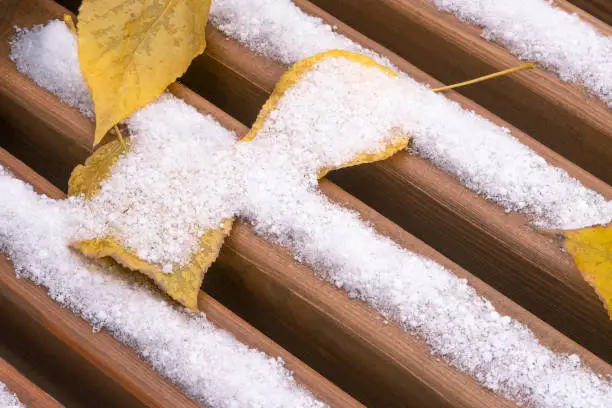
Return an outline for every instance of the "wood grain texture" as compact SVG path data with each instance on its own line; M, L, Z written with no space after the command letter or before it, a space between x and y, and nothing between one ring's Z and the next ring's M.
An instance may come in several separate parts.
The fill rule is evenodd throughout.
M0 382L4 383L10 392L14 393L25 407L48 408L59 408L63 406L42 390L8 363L4 359L0 358Z
M404 153L400 153L388 161L345 169L328 176L345 189L442 252L526 308L608 361L612 361L612 325L596 294L584 281L569 256L560 251L558 242L533 230L526 218L516 214L506 214L503 209L468 191L453 178L420 158ZM183 79L205 97L229 108L229 112L249 125L255 117L249 113L257 111L284 70L283 66L260 62L262 58L233 41L224 38L218 34L209 38L209 47L214 50L204 58L197 58L190 68L192 75ZM585 185L598 191L608 198L612 198L612 188L608 185L467 98L455 92L448 92L447 96L501 126L508 128L521 142L534 150L552 164L562 168ZM322 18L336 27L338 31L385 56L414 78L435 87L442 85L395 54L365 37L306 1L296 0L297 4L307 12ZM206 78L212 75L215 79L215 90L190 81L190 77Z
M343 385L370 406L396 406L400 405L427 406L513 406L481 388L473 379L461 374L430 355L425 345L392 324L385 325L380 316L362 303L349 300L345 293L314 277L310 269L295 262L287 251L255 235L250 227L238 222L215 266L205 278L205 287L216 295L225 293L224 303L237 305L244 300L241 311L278 338L286 341L288 347L302 357L302 350L312 366L323 372L327 370L334 381ZM331 198L362 211L364 218L408 248L441 262L458 275L467 277L479 293L487 296L498 309L529 325L544 343L558 351L570 351L579 353L591 367L603 373L612 372L609 365L574 343L543 322L378 214L328 182L322 182L322 188ZM182 86L175 85L170 89L204 112L210 112L224 125L244 133L247 129ZM37 134L37 143L51 150L55 144L50 132ZM59 120L69 122L79 113L61 104ZM90 137L75 128L59 136L67 139L78 140ZM27 104L42 103L41 110L45 110L43 98L32 98ZM73 161L82 161L85 157L73 157ZM20 81L28 81L21 76Z
M471 86L458 89L459 92L485 107L608 183L612 182L612 111L596 97L589 96L581 85L569 85L558 79L556 75L537 69ZM455 83L522 64L519 60L500 46L488 42L480 37L480 28L460 22L452 14L439 12L429 0L314 0L313 2L366 35L393 50L416 66L445 83ZM583 18L590 21L595 20L577 8L571 8ZM595 25L608 35L612 32L608 26L600 23ZM572 7L563 0L555 0L561 8Z

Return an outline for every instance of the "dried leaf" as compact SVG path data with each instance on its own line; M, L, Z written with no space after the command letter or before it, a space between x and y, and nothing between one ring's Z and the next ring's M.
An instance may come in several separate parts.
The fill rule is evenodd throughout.
M72 34L76 36L77 34L76 27L71 15L67 14L66 14L63 16L63 20L66 25Z
M361 64L365 66L372 66L377 68L391 76L398 75L390 69L377 63L376 61L365 55L342 50L329 50L299 61L292 66L280 79L270 97L260 111L257 118L250 131L241 141L249 141L253 139L261 129L265 121L271 112L275 110L284 94L292 87L300 81L302 77L318 63L323 60L329 58L344 58ZM388 158L397 152L406 148L410 139L408 135L402 133L396 129L392 129L393 135L393 139L383 152L375 154L365 153L360 154L350 161L334 168L324 169L319 172L318 177L322 178L330 171L336 169L383 160Z
M98 192L101 184L109 174L112 167L119 159L124 151L123 147L117 139L102 146L93 154L87 159L84 165L78 165L74 168L69 181L68 190L69 195L83 195L88 198L95 196Z
M124 247L114 237L106 237L73 243L72 246L87 256L96 259L110 257L127 268L138 271L149 277L164 291L171 297L184 305L193 309L197 309L197 296L205 272L217 257L224 239L230 233L233 219L223 220L223 228L209 231L202 237L199 251L194 255L189 265L170 274L164 274L158 266L142 260L132 251ZM107 178L110 170L124 151L119 141L115 140L101 147L81 166L77 166L74 170L69 183L69 194L74 195L82 194L89 198L98 193L102 181ZM251 131L241 140L247 142L253 139L261 129L266 118L276 107L283 94L300 80L303 74L324 58L343 57L371 66L376 66L390 75L396 75L392 71L363 55L340 51L329 51L301 61L294 65L281 79L272 95L262 109ZM336 168L344 167L386 159L396 152L406 147L410 137L392 128L393 135L392 141L383 152L375 154L365 153L357 155L353 160ZM319 177L323 177L329 169L320 171Z
M561 231L565 238L564 247L572 256L577 267L580 271L587 282L593 287L603 302L612 320L612 224L605 226L590 227L569 231Z
M96 116L95 147L113 126L156 98L174 81L185 72L194 57L202 53L205 47L205 30L211 0L84 0L79 10L78 23L78 50L80 65L92 95Z
M166 293L172 298L192 310L197 310L197 298L204 275L207 270L217 257L225 237L230 233L233 220L223 220L222 228L207 231L201 238L199 250L193 255L189 264L169 274L165 273L156 265L142 260L134 252L124 247L113 237L107 237L77 242L70 244L76 249L82 252L85 256L96 259L110 257L125 267L142 273L150 278ZM111 168L120 157L124 150L121 144L117 139L99 148L84 164L77 166L72 173L69 183L69 195L83 195L90 198L96 195L99 191L101 182L107 178Z

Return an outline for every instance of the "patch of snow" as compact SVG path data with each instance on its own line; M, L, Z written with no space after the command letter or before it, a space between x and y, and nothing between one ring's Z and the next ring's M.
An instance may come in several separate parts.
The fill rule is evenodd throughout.
M559 75L562 80L566 82L583 84L588 90L603 100L608 106L612 106L612 38L602 34L594 26L583 20L576 14L571 14L559 8L551 0L429 0L441 10L453 13L460 19L483 28L483 38L500 43L513 54L523 60L536 62Z
M58 20L54 20L45 25L39 25L29 29L18 28L15 36L11 42L11 57L20 73L27 72L29 77L39 86L57 96L64 102L78 109L89 118L93 120L93 103L87 86L81 72L77 54L77 40L70 32L64 22Z
M385 58L370 50L335 32L332 27L319 18L305 14L292 1L282 0L214 0L211 5L210 22L218 29L230 37L235 39L254 51L286 65L291 65L300 60L326 50L338 49L350 51L367 55L383 65L393 68L392 64Z
M21 403L17 396L8 389L4 383L0 381L0 407L5 408L25 408L25 405Z
M282 361L268 356L239 342L230 334L212 325L203 314L190 314L172 305L148 285L130 275L107 266L91 263L70 249L68 245L81 228L84 221L75 199L56 201L35 193L30 186L15 178L0 165L0 252L6 253L12 261L19 276L25 277L48 289L50 297L86 320L97 330L107 329L116 339L133 348L159 372L175 383L190 397L209 407L233 408L238 407L320 407L324 405L295 383L291 372L285 368Z
M530 216L538 227L557 229L572 229L599 224L606 224L612 220L612 203L596 192L586 188L577 180L568 176L564 170L551 165L529 148L521 143L506 130L472 112L464 110L456 103L421 86L402 72L396 89L389 90L386 101L376 100L367 105L402 106L406 115L402 129L413 137L413 146L418 154L459 179L466 187L510 211L518 211ZM211 8L211 22L229 37L236 39L251 49L287 65L325 50L336 49L365 53L384 65L394 68L384 57L362 47L336 32L322 20L305 13L289 0L216 0ZM538 16L528 16L530 8L523 3L543 2L536 0L506 1L440 1L438 3L470 5L470 10L493 8L516 10L522 9L521 17L511 18L506 14L498 23L506 26L520 20L525 22L515 28L529 33ZM589 72L589 60L605 58L612 60L612 52L603 52L604 47L594 40L594 45L588 47L588 40L580 40L580 54L566 58L579 64L588 64L584 72ZM564 22L547 34L546 38L567 40L572 45L571 34L557 35L567 27ZM609 63L601 62L601 70L592 71L603 78L610 77ZM333 113L340 108L319 100ZM532 48L534 53L541 52L542 46ZM547 31L552 27L548 24L540 31ZM593 55L593 47L599 50Z

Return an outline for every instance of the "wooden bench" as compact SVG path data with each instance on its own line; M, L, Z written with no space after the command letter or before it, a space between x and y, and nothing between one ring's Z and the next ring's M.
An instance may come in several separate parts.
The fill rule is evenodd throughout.
M287 251L255 235L247 224L238 222L212 270L206 276L200 305L205 305L208 317L217 325L227 329L244 342L274 355L282 355L300 382L334 406L354 406L358 403L313 372L313 368L368 406L514 406L432 356L425 345L392 324L386 324L377 313L314 276L310 269L295 262ZM5 17L0 17L0 116L7 129L0 145L9 149L63 190L72 167L90 155L93 124L18 73L8 58L7 40L14 26L30 26L61 17L65 10L50 0L12 1ZM91 370L91 378L81 378L84 384L104 380L117 396L115 402L154 406L192 406L178 390L155 373L133 353L104 333L92 334L87 324L50 301L41 289L26 281L16 279L8 261L3 261L0 288L4 310L15 310L32 332L63 344L67 365L74 359L77 372ZM251 53L210 28L207 53L197 60L187 78L200 76L200 83L192 82L196 90L245 123L252 119L284 68ZM472 232L480 216L489 216L491 227L478 237L489 242L510 219L502 211L470 193L422 160L401 154L399 170L386 178L398 179L401 187L396 199L416 208L414 217L434 219L436 228L457 217L450 228ZM400 227L325 179L320 187L332 199L357 210L380 231L408 249L435 259L459 276L464 277L501 312L526 323L545 344L557 351L578 353L594 370L612 375L612 367ZM580 286L581 280L569 280L570 285L560 285L559 280L540 278L550 260L546 258L533 274L542 287L560 294L571 288L566 300L586 303L586 308L602 307L590 300L590 289ZM176 84L169 89L201 111L210 113L224 125L244 135L246 127L186 87ZM59 198L63 193L2 150L2 163L43 192ZM579 326L580 316L569 315L575 336L604 356L607 343L601 343L601 333L594 329L602 315ZM386 162L363 169L365 175L349 171L336 179L349 186L351 181L393 170ZM594 186L604 188L604 184L551 152L550 156ZM231 313L228 307L302 360L303 364ZM503 292L519 291L529 276L526 272L517 280L500 285ZM394 61L418 79L437 83L396 56ZM538 316L548 309L559 312L553 298L535 304ZM378 50L386 51L338 22L338 28ZM296 2L330 21L333 19L305 1ZM526 264L512 246L507 252L508 260ZM508 241L487 246L483 251L500 250L514 242ZM514 231L527 231L524 218L518 217ZM427 200L420 204L408 196L419 191ZM63 318L46 319L48 307ZM467 106L477 106L461 96L454 96ZM465 202L465 212L458 211ZM450 249L461 252L454 244Z

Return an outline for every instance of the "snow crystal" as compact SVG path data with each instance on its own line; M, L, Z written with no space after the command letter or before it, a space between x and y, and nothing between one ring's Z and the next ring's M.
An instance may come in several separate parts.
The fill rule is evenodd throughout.
M377 152L400 129L415 135L417 149L426 155L444 151L447 134L453 144L467 122L466 132L484 134L477 142L496 149L482 153L472 147L469 167L457 167L457 174L482 166L469 180L473 187L498 183L512 191L492 190L486 194L500 202L518 191L532 213L553 220L563 216L555 202L530 197L519 174L499 176L485 170L510 161L492 153L513 151L537 173L535 185L547 194L563 195L566 184L572 187L571 193L586 201L591 217L605 217L610 205L595 193L587 190L501 131L502 142L489 143L485 130L496 136L497 128L404 76L391 77L375 68L365 67L340 57L321 61L285 94L253 142L236 143L234 135L174 97L164 96L126 121L131 134L131 151L120 160L99 193L108 195L97 215L130 238L132 226L140 233L156 235L164 228L170 236L180 233L192 224L200 228L217 225L226 215L235 213L250 221L258 233L291 249L296 258L310 265L320 276L377 309L381 314L423 339L433 351L492 390L519 402L541 407L602 407L612 396L612 384L582 365L579 356L557 354L540 344L530 329L509 317L500 315L488 301L478 296L470 286L437 263L402 248L388 238L379 235L355 213L329 201L317 189L316 171L346 162L362 151ZM92 273L64 247L70 239L91 227L82 219L91 209L77 197L58 204L20 192L26 188L12 179L2 191L17 190L0 200L0 224L5 247L22 272L71 294L81 278L74 279L74 268L87 277ZM173 374L184 371L167 367L182 361L155 348L161 343L173 345L180 326L186 324L184 316L152 296L113 296L102 321L98 316L105 303L77 293L71 306L137 347L144 356L155 354L151 361ZM123 194L132 196L136 221L114 215L113 198ZM155 310L149 303L169 314L162 325L158 316L125 316L122 305L115 306L116 298L125 299L128 309ZM175 381L195 393L191 380L211 376L199 364ZM177 240L178 253L164 251L162 236L151 241L154 252L170 258L191 249L184 240ZM107 273L101 280L126 291L134 289L127 283L122 284ZM31 245L50 245L43 263ZM145 335L145 340L136 335L163 328L173 327L164 334ZM202 358L225 360L228 356L214 354ZM207 322L201 318L189 321L205 328ZM65 270L71 270L71 281L63 282ZM458 155L467 154L466 146L457 146ZM548 187L551 178L564 188ZM49 251L58 262L48 264ZM71 210L61 214L61 206L70 206ZM157 201L150 205L142 196Z
M170 304L148 286L130 279L129 275L104 266L91 263L67 247L81 227L83 221L73 199L57 201L36 194L31 187L16 179L0 166L0 250L10 257L18 274L48 288L51 297L91 323L96 330L106 329L121 342L132 347L159 372L181 387L187 395L209 407L323 407L307 391L297 386L290 371L285 368L282 361L268 356L239 342L228 333L213 326L203 314L191 315Z
M472 112L463 110L458 104L441 95L436 95L402 73L396 89L388 89L387 101L375 100L389 107L401 106L406 114L403 130L413 136L413 145L419 155L431 161L441 169L457 177L467 188L504 207L508 211L518 211L531 216L537 226L547 228L571 229L606 223L612 221L612 204L597 193L584 187L579 181L568 176L564 170L554 167L511 135L508 130L498 126ZM211 12L211 22L227 35L240 41L253 50L285 64L290 64L319 52L334 49L365 53L385 65L393 67L388 61L337 33L321 19L306 14L289 0L219 0L214 3ZM524 33L530 32L536 17L529 17L529 8L518 5L532 0L518 2L490 1L461 1L465 5L470 4L471 10L478 10L484 2L491 8L522 10L521 18L501 18L499 24L506 26L517 21L524 21ZM567 35L559 35L565 28L564 22L553 30L548 25L542 31L550 31L545 38L556 39L564 38L568 44ZM570 60L586 64L593 59L580 54ZM339 108L320 99L317 104L323 104L332 111ZM588 54L590 46L581 45L578 49ZM612 55L601 52L596 55Z
M16 395L10 391L4 383L0 381L0 407L5 408L25 408L25 406L21 403Z
M535 61L558 74L563 81L574 83L582 83L586 88L612 107L612 38L603 35L589 23L580 19L577 14L571 14L557 7L549 0L430 0L442 11L453 12L459 19L484 27L483 35L485 39L501 43L514 55L524 60Z

